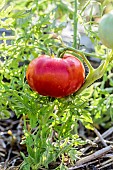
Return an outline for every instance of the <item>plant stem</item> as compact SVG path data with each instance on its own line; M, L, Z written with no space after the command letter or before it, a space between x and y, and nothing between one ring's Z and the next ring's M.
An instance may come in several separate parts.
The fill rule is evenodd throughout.
M74 0L74 31L73 44L73 48L76 48L77 46L77 24L78 20L77 15L77 4L78 6L77 2L78 4L77 0Z
M81 51L73 48L71 47L67 47L59 49L57 56L58 57L62 56L62 53L63 55L66 51L70 51L68 52L72 51L76 57L81 57L87 65L89 69L89 74L88 74L84 83L82 87L76 92L75 91L75 95L78 95L79 94L85 89L97 80L102 77L108 65L111 60L112 58L113 60L113 50L107 55L105 61L102 61L102 64L96 69L93 68L87 58L85 57L84 52Z
M75 94L76 95L80 94L84 89L88 87L97 80L102 77L110 61L112 56L113 56L113 51L111 51L111 53L107 56L105 61L103 62L102 63L97 69L95 69L91 72L89 72L88 76L87 76L84 84L83 85Z
M5 37L0 37L0 40L15 40L17 38L14 36L3 36Z
M102 60L106 58L108 56L106 55L99 55L94 53L90 53L83 51L81 51L85 54L84 55L91 57L102 59Z
M86 3L80 13L80 17L84 11L89 4L90 4L91 0L87 1L86 2Z
M100 54L101 55L94 53L89 53L83 50L80 50L76 49L77 52L80 53L82 53L86 56L97 58L104 60L106 59L107 55L106 53L106 55ZM64 53L67 52L63 49L69 48L67 49L71 48L72 49L72 48L73 47L68 47L64 46L64 48L60 48L57 54L57 57L62 57L58 54L63 52L62 51L62 49ZM112 62L113 58L113 56L111 59ZM75 50L74 48L73 49ZM71 51L72 51L72 50L71 50Z
M71 51L75 53L75 56L80 55L78 56L81 57L87 65L89 69L89 70L91 73L94 69L91 65L90 63L85 56L84 53L79 50L75 49L71 47L67 47L59 49L57 56L57 57L61 56L61 54L67 51ZM76 55L76 54L77 54L78 55Z
M113 55L110 60L111 63L113 60Z

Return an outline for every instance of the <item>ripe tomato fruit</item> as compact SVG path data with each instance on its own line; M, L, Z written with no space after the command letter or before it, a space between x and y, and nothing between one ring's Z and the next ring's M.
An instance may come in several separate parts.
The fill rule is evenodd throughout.
M102 17L100 21L98 30L100 39L105 46L111 49L113 49L113 11L109 12L111 13L106 14Z
M51 58L51 57L46 55L42 55L35 59L31 61L28 67L26 74L26 76L28 83L32 89L36 91L40 94L45 96L56 97L60 98L63 97L67 96L75 92L81 87L84 82L85 76L85 70L83 65L81 61L77 58L70 54L66 54L62 57L64 58Z

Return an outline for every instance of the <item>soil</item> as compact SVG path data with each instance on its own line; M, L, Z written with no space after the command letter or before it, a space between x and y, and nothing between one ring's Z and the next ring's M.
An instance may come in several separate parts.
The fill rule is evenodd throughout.
M69 170L104 170L108 169L109 170L113 170L113 126L102 134L96 129L95 128L94 132L86 130L80 123L80 128L79 135L82 137L87 139L87 135L91 134L89 136L93 138L92 143L90 141L84 148L80 148L80 149L83 153L83 155L80 160L76 162L75 166L71 167L69 167ZM0 122L0 170L19 170L19 168L23 160L21 156L20 152L22 152L26 154L26 146L21 144L21 139L23 136L23 130L22 132L23 127L23 123L22 118L17 119L17 118L13 113L10 119L2 120ZM52 163L50 164L49 169L55 169L54 167L58 166L60 162L59 163L59 159L58 162ZM67 163L68 165L68 160Z
M17 118L12 112L12 115L10 119L2 120L0 120L0 170L7 170L11 169L12 170L16 168L17 170L18 168L22 162L23 160L20 154L20 152L22 152L26 153L26 149L25 145L21 145L21 139L23 135L23 130L22 132L23 127L23 123L21 118L17 119Z

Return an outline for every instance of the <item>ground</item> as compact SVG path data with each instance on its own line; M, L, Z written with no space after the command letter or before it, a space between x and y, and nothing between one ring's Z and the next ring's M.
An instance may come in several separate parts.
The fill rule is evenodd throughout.
M86 140L89 136L91 140L92 141L89 140L88 144L79 149L83 152L83 155L80 160L77 161L75 166L71 167L69 167L69 170L107 170L105 169L112 170L113 168L113 127L107 130L101 129L100 130L94 129L94 132L87 130L80 124L80 126L79 135ZM23 132L22 130L23 126L23 122L21 117L18 119L12 112L12 115L10 119L2 120L0 122L0 170L18 170L20 165L21 164L23 160L20 154L20 152L24 152L26 154L26 146L21 144L21 139L23 136ZM49 169L55 169L52 167L54 167L59 164L59 159L58 162L51 164ZM99 132L104 131L102 134ZM68 160L67 163L68 165Z

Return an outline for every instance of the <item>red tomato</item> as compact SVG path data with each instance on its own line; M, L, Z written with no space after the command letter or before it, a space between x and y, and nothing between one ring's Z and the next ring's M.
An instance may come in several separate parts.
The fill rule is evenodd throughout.
M85 76L85 70L83 65L81 61L77 58L70 54L66 54L62 57L64 58L51 58L51 57L46 55L42 55L32 61L31 62L28 67L26 74L26 76L28 83L32 89L36 91L40 94L45 96L56 97L60 98L63 97L67 96L75 92L81 87L84 82Z

